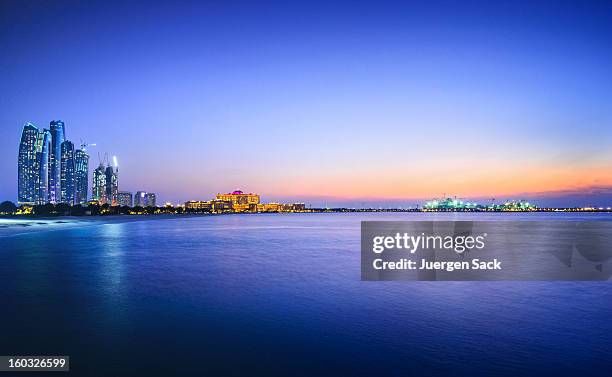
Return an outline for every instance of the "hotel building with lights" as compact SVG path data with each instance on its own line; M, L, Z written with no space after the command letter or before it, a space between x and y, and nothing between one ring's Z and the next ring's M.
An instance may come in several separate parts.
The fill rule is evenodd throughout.
M249 211L250 205L256 205L260 203L260 197L258 194L248 193L244 193L239 190L237 190L230 193L224 194L216 194L216 200L231 202L233 211L236 212L244 212Z

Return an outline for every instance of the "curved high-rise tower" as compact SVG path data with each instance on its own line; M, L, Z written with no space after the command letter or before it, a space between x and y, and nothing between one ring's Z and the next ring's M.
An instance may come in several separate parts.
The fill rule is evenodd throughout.
M44 204L49 202L49 196L48 192L49 182L49 168L51 144L51 135L49 131L45 129L38 132L36 142L36 149L35 170L36 174L35 185L35 204Z
M61 194L62 190L61 185L61 147L63 142L66 141L65 132L65 126L63 121L59 120L50 121L51 149L50 148L49 170L49 201L52 203L57 203L61 201Z
M45 129L41 130L29 122L23 128L19 151L18 162L18 204L44 204L48 202L49 197L48 193L49 177L49 162L51 143L51 136L49 131Z
M34 125L28 122L23 128L20 142L18 160L18 204L35 204L36 200L35 191L35 183L37 173L35 169L36 163L36 142L38 135L38 128Z

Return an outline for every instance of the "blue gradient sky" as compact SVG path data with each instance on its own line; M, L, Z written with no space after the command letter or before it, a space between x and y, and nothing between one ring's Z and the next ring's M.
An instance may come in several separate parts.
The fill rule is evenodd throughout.
M301 200L317 205L409 205L445 193L467 198L537 198L544 205L612 205L612 2L443 2L220 2L114 3L110 2L0 2L0 130L0 200L16 198L17 152L22 124L29 121L46 128L51 119L63 119L69 139L98 142L92 150L92 165L97 163L97 152L119 156L121 190L147 190L157 192L161 202L206 199L216 193L239 189L261 193L264 200Z

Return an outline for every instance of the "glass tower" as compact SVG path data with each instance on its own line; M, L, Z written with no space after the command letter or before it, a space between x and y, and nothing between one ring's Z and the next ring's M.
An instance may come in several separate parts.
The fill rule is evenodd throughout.
M94 170L93 175L92 200L96 200L99 204L103 204L107 203L106 184L106 178L105 169L102 163Z
M86 152L83 146L83 149L79 149L75 151L75 174L74 172L75 180L75 204L84 204L87 202L88 190L88 168L89 156Z
M49 202L48 188L49 186L49 164L51 144L51 135L49 131L45 129L38 132L36 136L35 148L34 175L35 176L34 183L34 199L35 204L44 204Z
M118 171L109 165L105 170L106 178L106 194L107 202L112 205L117 205L118 193Z
M155 207L156 205L156 194L143 191L137 191L134 197L134 206L147 207Z
M65 126L63 121L59 120L55 121L51 121L50 125L51 145L49 157L49 181L48 179L49 188L48 192L49 196L49 201L52 203L57 203L61 201L61 161L62 143L66 141L65 134Z
M152 193L146 193L145 196L145 207L156 207L156 194Z
M145 198L146 192L142 191L137 191L134 197L134 206L141 207L146 207L145 200Z
M29 122L23 128L19 149L18 162L18 204L28 204L32 205L36 203L35 186L36 177L37 173L35 169L36 163L36 143L38 135L38 128Z
M60 182L61 189L60 193L60 202L75 205L75 157L74 144L71 142L66 140L61 145Z
M117 201L119 206L125 206L132 207L133 205L133 200L132 193L130 192L119 192Z

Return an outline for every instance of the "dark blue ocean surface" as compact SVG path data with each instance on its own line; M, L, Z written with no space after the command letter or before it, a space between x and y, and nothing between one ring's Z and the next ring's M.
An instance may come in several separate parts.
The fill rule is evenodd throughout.
M475 214L271 214L132 219L114 218L18 225L0 219L0 355L70 355L71 375L114 376L276 376L432 376L437 375L506 376L606 376L612 369L612 282L360 282L360 220L445 219L598 219L612 221L612 215Z

